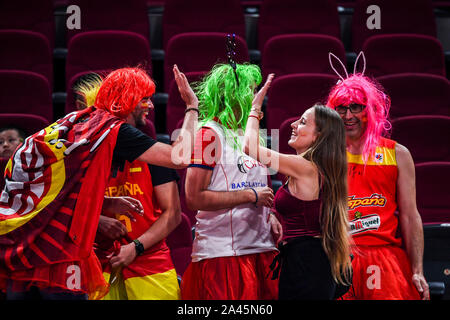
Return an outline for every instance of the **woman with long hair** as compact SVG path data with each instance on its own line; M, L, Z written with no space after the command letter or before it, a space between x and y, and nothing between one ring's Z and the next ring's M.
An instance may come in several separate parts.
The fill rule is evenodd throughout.
M305 111L301 118L291 124L292 134L288 144L297 151L295 155L282 154L259 145L259 121L262 117L261 107L263 99L274 76L270 75L264 86L255 97L246 127L244 151L257 160L288 177L286 184L277 191L274 200L274 208L283 228L283 238L280 244L281 258L281 269L279 283L279 299L332 299L340 295L335 293L338 285L349 286L351 279L351 266L347 211L347 167L344 123L337 112L318 103Z

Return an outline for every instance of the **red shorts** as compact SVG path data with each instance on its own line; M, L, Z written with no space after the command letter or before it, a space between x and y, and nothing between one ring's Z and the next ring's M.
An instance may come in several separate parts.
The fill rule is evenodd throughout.
M181 297L185 300L271 300L278 299L278 280L271 280L271 276L267 276L270 270L269 266L278 252L276 251L271 251L260 253L240 256L222 257L207 259L197 262L191 262L184 274L181 285Z
M346 300L420 300L421 296L412 282L412 274L409 260L406 253L402 248L395 246L358 246L356 250L353 250L354 258L352 263L353 269L353 284L348 293L342 297Z

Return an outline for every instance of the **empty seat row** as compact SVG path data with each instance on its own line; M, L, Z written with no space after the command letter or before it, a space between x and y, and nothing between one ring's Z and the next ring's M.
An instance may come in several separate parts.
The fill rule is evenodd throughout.
M360 51L366 38L374 35L396 33L409 33L422 34L436 37L436 26L432 0L418 0L414 1L404 0L359 0L355 2L352 23L352 51ZM282 34L309 33L323 34L340 38L340 26L337 1L333 0L300 1L294 0L263 0L260 5L257 31L258 49L262 51L265 44L271 37ZM178 33L195 32L224 32L235 33L245 39L246 27L242 2L238 0L193 0L189 1L179 0L165 0L162 24L162 48L166 49L169 39ZM66 29L66 44L77 33L96 30L121 30L135 32L149 39L150 26L147 11L148 4L146 0L133 0L125 2L118 0L74 0L67 4L80 7L81 23L80 29ZM49 39L50 48L54 48L55 30L53 0L42 0L37 3L30 2L25 11L22 2L2 2L0 6L0 29L24 29L40 32ZM382 25L375 28L367 27L369 17L368 8L375 5L383 14Z
M439 115L450 116L450 81L442 76L428 74L414 73L402 73L377 78L391 99L390 118L395 119L401 117L417 115ZM265 106L265 117L263 121L263 126L268 129L269 136L271 129L279 129L283 121L291 117L299 116L308 108L317 102L325 103L331 87L335 85L338 79L336 75L315 73L307 73L303 74L290 74L275 77L267 94L267 102ZM54 121L50 87L48 82L42 75L28 71L6 70L0 70L0 105L3 113L19 113L36 115L50 122ZM165 114L166 133L170 135L179 125L184 116L185 105L179 94L176 83L172 81L169 91ZM190 83L201 80L207 71L187 72L186 77ZM72 90L68 90L66 113L75 110L75 99ZM77 73L70 83L74 84L77 77L87 73ZM155 115L153 111L149 116L150 121L155 122Z
M123 31L93 31L77 35L71 41L66 62L65 81L70 89L75 76L87 72L104 72L119 67L141 65L152 75L152 63L149 42L143 37L135 33ZM367 74L376 77L395 73L410 72L428 73L446 76L444 54L441 44L435 38L418 35L386 35L371 37L363 48L367 58ZM308 35L284 35L273 37L265 47L261 67L265 78L267 74L275 72L278 76L291 73L333 73L328 62L328 52L332 52L345 62L345 50L341 41L331 36L306 34ZM169 42L164 63L164 76L163 91L168 92L172 78L172 68L175 63L185 72L197 72L208 71L215 62L226 62L225 41L225 33L197 33L180 34L172 38ZM40 34L21 30L0 30L0 41L10 44L0 49L0 69L9 69L26 70L38 73L46 77L52 88L53 78L52 57L48 45ZM237 62L249 61L248 49L245 40L237 36Z

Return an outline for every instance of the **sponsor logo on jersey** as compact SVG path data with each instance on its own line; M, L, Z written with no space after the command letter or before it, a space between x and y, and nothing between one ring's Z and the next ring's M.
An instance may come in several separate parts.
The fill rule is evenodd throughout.
M356 234L373 230L377 230L380 226L381 222L380 217L378 214L373 214L362 217L354 219L349 222L350 226L350 234Z
M358 207L368 207L372 206L377 207L383 207L385 206L387 201L385 197L380 194L373 193L370 197L358 198L354 195L349 196L348 199L348 207L350 211L355 209Z
M241 173L247 173L252 169L258 167L266 168L266 167L257 161L253 159L244 156L240 156L237 161L237 165L238 169Z
M375 162L378 163L383 163L384 158L383 153L375 153Z
M231 183L231 189L239 189L248 188L265 187L266 185L266 184L261 182L243 181L241 182L235 182Z

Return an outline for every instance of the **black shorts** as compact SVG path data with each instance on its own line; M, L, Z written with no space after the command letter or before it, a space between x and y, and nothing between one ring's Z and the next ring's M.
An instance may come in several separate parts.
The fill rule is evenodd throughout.
M279 283L279 300L331 300L335 298L336 284L332 276L329 260L322 246L320 238L308 237L297 237L282 247L282 260Z

